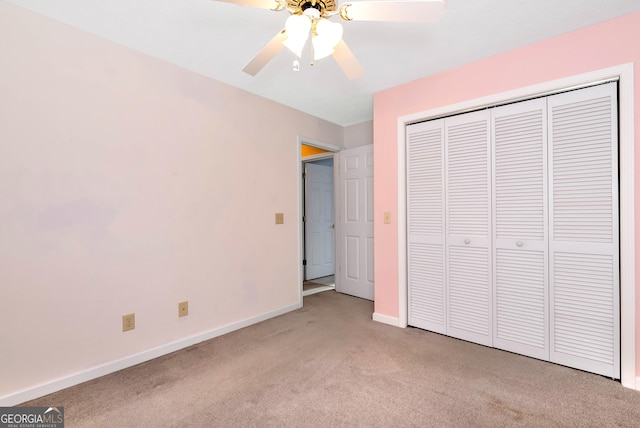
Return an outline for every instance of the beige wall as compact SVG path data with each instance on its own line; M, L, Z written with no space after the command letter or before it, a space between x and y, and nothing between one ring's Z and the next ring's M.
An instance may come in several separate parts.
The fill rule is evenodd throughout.
M0 210L0 276L2 309L0 313L0 405L10 404L132 364L300 305L298 246L299 242L298 135L342 146L343 128L149 57L0 1ZM121 332L121 315L132 312L136 313L136 330ZM177 319L177 303L188 299L190 316ZM274 213L284 212L285 225L274 225Z
M367 121L361 123L345 127L344 130L344 146L346 149L358 147L370 144L373 144L373 121Z

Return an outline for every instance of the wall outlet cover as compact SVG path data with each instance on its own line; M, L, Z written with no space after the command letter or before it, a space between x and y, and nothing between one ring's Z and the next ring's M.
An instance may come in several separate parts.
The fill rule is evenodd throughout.
M135 329L135 315L136 314L132 313L131 314L123 315L122 318L122 331L124 332Z
M183 301L178 304L178 315L179 317L183 317L188 315L188 301Z

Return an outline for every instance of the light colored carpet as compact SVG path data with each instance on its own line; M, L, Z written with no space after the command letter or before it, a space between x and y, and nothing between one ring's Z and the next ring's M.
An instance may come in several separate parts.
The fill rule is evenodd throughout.
M400 329L371 321L373 303L330 291L306 297L302 309L191 347L157 359L24 404L41 406L64 405L67 427L367 427L491 427L514 426L547 427L640 427L640 393L623 388L619 383L599 376L411 328Z

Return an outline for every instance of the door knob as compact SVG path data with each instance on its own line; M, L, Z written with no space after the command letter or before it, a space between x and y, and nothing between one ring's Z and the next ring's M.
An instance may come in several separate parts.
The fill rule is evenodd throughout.
M523 242L521 241L517 241L516 244L516 246L521 247L523 246Z
M464 242L466 244L470 244L470 239L465 239Z

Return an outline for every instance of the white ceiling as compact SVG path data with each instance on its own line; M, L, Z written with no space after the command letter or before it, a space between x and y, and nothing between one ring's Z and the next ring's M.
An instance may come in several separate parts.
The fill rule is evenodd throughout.
M0 0L15 4L199 73L343 126L354 124L372 119L372 99L375 92L554 36L640 10L640 0L449 0L444 18L436 24L353 22L344 22L344 39L365 70L365 77L355 81L348 81L332 58L321 60L312 67L303 62L299 73L292 70L293 55L285 48L254 78L240 70L284 25L288 13L245 7L209 0Z

